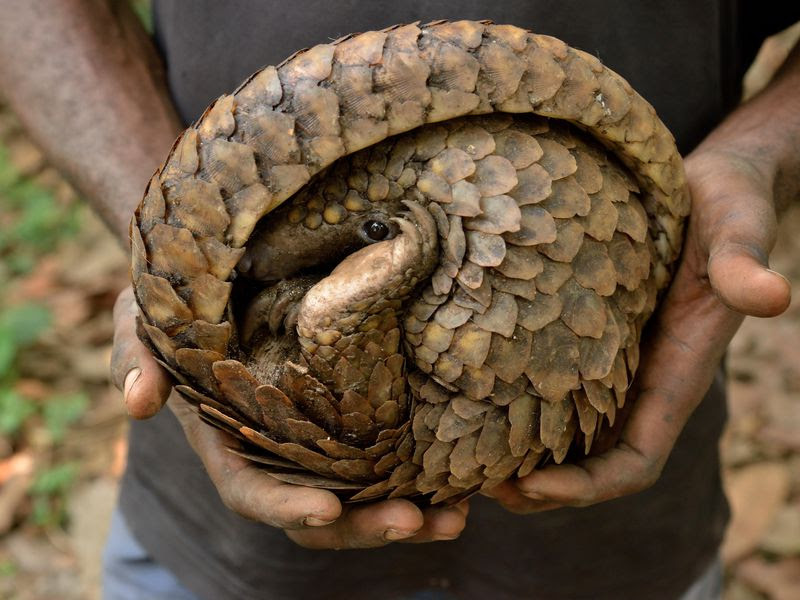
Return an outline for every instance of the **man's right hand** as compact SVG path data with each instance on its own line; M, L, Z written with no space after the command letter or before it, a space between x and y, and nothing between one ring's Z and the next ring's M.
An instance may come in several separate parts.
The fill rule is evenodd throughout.
M112 381L123 393L128 414L133 418L144 419L155 415L166 403L178 419L190 444L202 461L224 504L230 509L246 518L284 529L289 537L301 546L316 549L366 548L382 546L394 541L421 542L456 539L465 526L468 509L466 501L452 507L420 509L407 500L391 500L345 507L330 491L287 484L271 477L253 463L226 450L241 445L232 435L208 425L198 417L195 411L177 392L173 392L169 375L155 360L136 335L135 320L137 309L132 290L128 288L119 295L114 310L114 348L111 364Z

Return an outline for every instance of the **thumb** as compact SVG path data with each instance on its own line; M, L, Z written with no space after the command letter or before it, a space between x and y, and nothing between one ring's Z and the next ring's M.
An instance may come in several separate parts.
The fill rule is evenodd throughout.
M711 285L723 303L733 310L743 314L759 317L772 317L781 314L788 308L791 298L791 285L784 276L768 268L761 252L733 240L729 239L721 242L711 249L708 264L708 272Z
M776 316L787 309L791 296L791 287L786 278L768 268L768 256L775 243L777 224L771 184L750 162L729 153L709 152L694 152L685 163L694 206L690 234L694 233L708 252L707 272L711 286L718 297L727 307L741 314L762 317Z
M118 297L114 307L114 338L111 362L111 379L115 386L122 391L128 413L132 418L141 419L151 417L159 411L168 398L172 385L170 376L155 360L149 350L138 338L136 331L136 322L137 308L132 289L128 287Z

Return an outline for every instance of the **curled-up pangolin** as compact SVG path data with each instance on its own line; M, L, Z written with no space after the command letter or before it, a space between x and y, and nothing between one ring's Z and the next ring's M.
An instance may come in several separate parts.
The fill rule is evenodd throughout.
M247 441L244 453L284 481L333 489L349 500L411 496L430 502L453 501L553 460L588 452L599 431L613 422L637 367L640 335L679 253L689 202L681 161L672 138L649 104L598 60L555 39L510 26L464 21L401 26L347 37L298 53L279 66L260 70L231 95L221 97L183 134L150 184L132 224L133 278L141 313L140 332L180 384L176 388L199 409L201 417Z

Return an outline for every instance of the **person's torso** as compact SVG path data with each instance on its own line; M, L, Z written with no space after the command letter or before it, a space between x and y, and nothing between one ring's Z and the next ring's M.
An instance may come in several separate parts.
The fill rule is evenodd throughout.
M168 64L170 89L185 123L193 121L215 97L234 89L246 76L265 65L276 64L299 49L334 40L345 34L383 28L394 24L443 19L490 19L497 23L507 23L557 37L597 57L626 78L655 107L685 151L694 145L738 96L737 75L740 70L735 44L738 34L734 1L658 2L551 0L419 0L414 2L341 0L303 0L287 2L250 0L193 2L191 11L181 2L155 1L156 36Z

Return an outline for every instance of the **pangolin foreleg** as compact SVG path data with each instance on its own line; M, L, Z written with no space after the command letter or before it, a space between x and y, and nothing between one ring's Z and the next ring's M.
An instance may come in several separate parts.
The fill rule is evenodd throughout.
M417 202L403 201L409 212L394 219L402 233L391 240L365 247L346 258L325 278L310 289L303 299L298 315L298 332L301 338L316 344L328 345L337 341L341 336L370 330L384 320L395 322L398 303L406 300L416 284L432 272L438 258L438 244L436 224L430 213ZM306 349L312 346L304 343Z
M392 239L365 247L346 258L327 276L309 290L300 304L297 319L297 332L304 364L299 366L288 365L285 384L292 388L321 384L333 394L327 400L336 402L341 419L339 442L333 439L319 441L328 451L339 455L341 475L350 478L380 479L387 476L403 459L398 455L397 448L411 441L408 420L411 405L406 386L405 360L400 347L402 339L398 314L418 283L425 280L438 261L438 241L435 221L426 208L417 203L406 201L407 213L395 218L401 234Z

